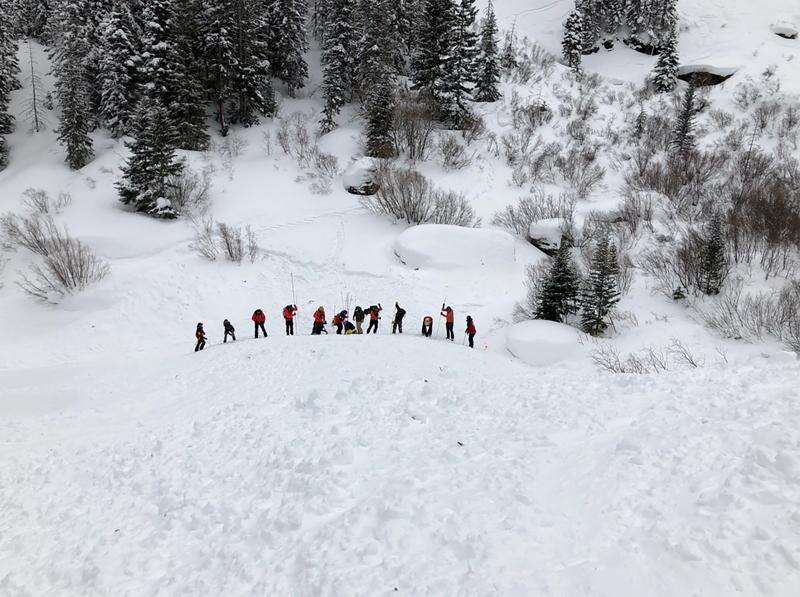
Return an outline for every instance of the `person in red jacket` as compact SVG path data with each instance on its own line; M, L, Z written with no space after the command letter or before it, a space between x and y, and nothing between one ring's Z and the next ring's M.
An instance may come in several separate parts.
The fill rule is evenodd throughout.
M441 316L444 316L446 319L446 329L447 339L454 341L454 313L453 309L449 306L445 307L443 303L442 308Z
M286 329L286 336L294 335L294 321L293 321L298 309L296 305L287 305L283 311L283 316L285 321Z
M421 334L426 337L431 337L433 330L433 318L430 316L424 316L422 324Z
M466 321L467 326L465 332L467 334L469 342L469 347L474 349L474 338L476 334L476 328L473 320L471 316L467 316Z
M344 324L348 319L348 313L345 309L335 315L332 320L332 324L336 327L336 334L341 335L344 328Z
M312 331L312 335L321 335L323 332L327 334L327 332L324 327L327 322L326 321L325 313L324 309L321 305L315 312L313 316L314 320Z
M380 318L379 314L382 310L382 307L379 302L377 306L374 305L370 307L368 313L370 317L370 322L366 332L368 335L372 330L376 335L378 332L378 326Z
M264 336L266 339L267 335L264 324L265 324L266 317L264 313L261 309L256 309L253 314L251 318L254 323L255 331L255 338L259 338L259 328L262 332Z

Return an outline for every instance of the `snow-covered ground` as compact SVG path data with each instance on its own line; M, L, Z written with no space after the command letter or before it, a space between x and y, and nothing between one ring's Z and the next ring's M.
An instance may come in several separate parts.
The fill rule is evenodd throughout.
M159 222L121 210L112 186L127 150L100 130L95 135L96 159L77 174L68 170L52 130L32 135L22 117L24 89L14 95L19 126L11 141L11 165L0 174L0 212L22 212L22 192L31 187L70 192L74 202L55 218L111 264L108 278L56 306L33 301L13 283L33 258L21 251L0 253L0 595L164 594L225 595L539 595L580 596L797 595L800 584L800 363L774 343L745 343L721 339L694 320L685 306L651 293L647 279L637 274L620 307L628 314L612 339L597 340L528 323L511 328L514 304L525 296L524 270L544 257L535 248L489 225L492 215L524 193L509 182L511 170L498 156L478 155L466 170L444 171L435 159L419 168L437 184L466 194L484 225L476 230L409 229L371 214L335 179L328 194L312 193L309 176L278 148L275 122L233 133L240 150L229 160L220 137L208 153L187 156L193 169L215 168L209 216L232 225L253 227L263 251L255 263L207 262L191 246L195 231L190 221ZM682 63L739 68L731 81L711 92L716 105L730 105L735 83L774 64L784 92L800 92L800 42L777 37L770 25L800 23L800 10L788 1L687 0L680 2ZM501 0L494 3L502 22L556 52L568 1ZM614 375L595 368L589 354L611 344L624 355L650 348L663 352L676 337L702 361L697 369L675 358L660 375ZM317 305L333 311L379 303L385 308L377 337L307 337ZM641 82L654 60L622 47L586 58L586 67L611 78L603 84L624 91L619 81ZM319 145L346 167L361 151L356 110L348 110ZM555 102L552 85L508 86L505 100L480 109L497 135L508 129L511 92ZM416 336L423 315L437 316L443 300L457 311L456 343L445 343L442 323L430 341ZM604 184L577 208L579 213L616 206L621 175L610 170ZM283 99L281 114L306 113L313 128L320 111L315 80L298 100ZM292 285L300 310L296 338L282 338L281 306L293 301ZM259 306L267 313L270 339L253 341L249 316ZM403 338L387 334L395 300L408 311ZM477 350L463 346L464 317L470 313L478 326ZM201 354L192 353L194 326L204 321L211 345ZM601 105L597 126L623 126L615 104ZM236 325L239 342L220 346L223 317Z

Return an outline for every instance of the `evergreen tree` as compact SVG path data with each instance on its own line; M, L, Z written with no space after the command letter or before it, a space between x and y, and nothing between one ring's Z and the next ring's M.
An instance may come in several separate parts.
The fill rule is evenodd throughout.
M603 332L607 327L608 316L615 305L619 302L620 294L618 287L619 266L616 247L610 244L608 238L603 238L598 243L592 261L589 273L582 290L580 299L581 309L581 319L583 330L594 336Z
M89 133L91 126L91 107L86 72L86 65L89 52L86 42L85 6L79 1L65 3L59 15L59 32L58 45L53 52L56 94L61 110L60 125L58 129L58 139L66 147L66 161L72 169L79 169L86 165L93 157L92 141Z
M335 128L335 117L346 102L350 100L352 93L354 62L353 63L354 40L352 0L330 0L330 10L324 35L322 56L323 76L323 95L325 99L325 105L321 128L324 134Z
M17 56L17 44L12 34L10 20L0 19L0 137L11 133L14 127L14 117L9 113L10 93L19 88L18 76L20 71ZM9 8L0 1L0 12Z
M661 48L658 60L654 68L652 79L655 88L659 93L670 92L677 86L678 76L678 67L679 61L677 51L677 39L675 35L670 35Z
M673 137L673 147L676 153L682 158L686 158L693 150L695 146L695 142L693 132L695 124L695 117L696 111L694 98L695 94L695 85L691 82L685 92L682 103Z
M100 117L115 138L128 133L139 95L139 91L136 81L136 70L139 58L139 53L136 42L138 36L133 18L126 4L117 1L111 11L101 23L100 28L101 50L97 80L100 96Z
M728 275L728 266L725 234L722 216L717 212L710 220L704 242L701 269L701 282L700 287L701 291L708 295L717 295L721 290Z
M202 46L200 28L200 12L203 0L173 0L174 4L172 8L174 19L166 30L168 42L174 46L175 63L173 67L174 79L170 93L166 94L167 103L161 104L166 107L174 125L176 147L189 150L203 150L208 146L209 138L207 131L205 90L202 81Z
M580 70L581 65L583 42L585 34L584 29L584 21L582 13L578 9L574 9L569 15L564 25L564 36L562 42L562 54L566 65L571 68L576 70Z
M624 17L625 9L624 0L594 0L594 10L600 31L609 35L615 35L622 26L624 22Z
M455 7L453 18L452 43L449 54L445 57L443 75L434 85L434 97L437 101L443 118L453 126L460 127L469 112L468 102L477 77L478 38L475 29L475 20L477 12L474 5L474 0L462 0Z
M562 239L558 252L554 258L550 269L542 285L534 318L559 322L563 322L568 315L576 312L579 287L579 276L572 262L570 251L570 243Z
M395 71L395 49L397 41L391 18L390 3L394 0L361 0L359 4L358 35L356 54L357 63L355 69L355 91L360 98L367 102L374 88L379 85L387 73Z
M516 49L515 26L511 30L506 32L503 49L500 60L500 64L503 69L509 70L516 66L517 62L516 53Z
M475 100L479 102L493 102L500 99L499 85L500 77L498 58L497 36L498 28L491 0L487 6L486 14L482 25L480 43L480 55L478 59Z
M132 205L136 211L160 218L174 218L180 215L170 196L170 179L182 172L182 164L176 160L174 150L176 133L168 111L154 99L146 98L142 103L136 118L136 127L133 140L126 144L132 153L123 169L122 179L116 184L121 202L127 205Z
M308 69L304 55L308 48L305 32L305 27L307 8L305 0L267 0L267 14L269 45L269 59L271 75L286 83L289 95L294 98L296 90L303 87L308 76Z
M47 123L45 112L48 109L52 109L52 101L48 102L48 97L52 100L51 93L45 94L43 84L38 69L37 63L34 57L31 44L27 42L27 70L26 85L30 93L25 103L25 107L23 112L25 119L29 122L32 132L39 132L45 128Z
M433 96L435 87L443 78L446 67L445 63L452 51L454 43L454 33L455 13L453 0L425 0L424 12L417 50L412 62L412 76L415 88Z
M394 104L395 93L393 76L386 70L383 76L372 89L367 102L366 154L371 157L382 158L387 158L395 155L391 137L391 132L393 124Z

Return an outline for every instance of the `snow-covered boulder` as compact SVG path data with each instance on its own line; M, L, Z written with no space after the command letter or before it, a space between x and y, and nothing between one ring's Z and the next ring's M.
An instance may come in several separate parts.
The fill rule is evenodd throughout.
M535 221L530 225L528 237L530 242L537 248L548 255L555 255L559 247L562 235L562 221L559 217Z
M793 40L798 39L800 32L796 26L787 22L778 22L771 25L771 30L774 34L786 39Z
M374 195L378 189L377 174L378 164L375 159L367 157L361 157L353 162L343 173L343 183L345 190L349 193L359 195Z
M450 269L484 267L490 268L507 267L517 262L518 252L534 252L532 248L527 246L505 231L493 229L471 228L449 225L424 224L412 227L404 231L396 240L393 247L396 254L403 263L414 268ZM530 255L524 255L535 260L537 251Z
M583 355L584 347L579 343L580 331L568 325L555 322L540 320L520 322L508 328L506 332L506 347L514 356L531 365L540 366L545 366L564 361L575 360Z

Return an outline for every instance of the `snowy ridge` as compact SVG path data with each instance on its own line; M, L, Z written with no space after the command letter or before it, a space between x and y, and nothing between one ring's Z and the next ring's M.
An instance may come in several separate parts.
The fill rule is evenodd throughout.
M800 422L790 381L800 373L797 363L743 365L736 376L717 368L635 379L602 375L572 377L565 368L532 370L507 359L434 341L386 336L366 338L300 338L241 342L134 368L130 381L140 389L136 397L109 402L110 376L83 390L92 405L50 428L46 417L21 421L5 438L4 467L0 468L0 528L4 529L0 590L5 593L157 592L207 594L390 594L396 589L407 594L675 595L697 593L792 595L798 578L797 539ZM49 443L35 448L33 439L45 432Z

